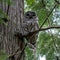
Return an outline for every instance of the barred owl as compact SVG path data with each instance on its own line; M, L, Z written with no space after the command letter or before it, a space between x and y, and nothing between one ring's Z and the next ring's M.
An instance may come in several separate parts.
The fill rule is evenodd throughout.
M23 23L23 30L24 30L23 34L26 35L31 32L33 32L39 29L38 21L38 17L37 17L35 12L31 11L29 11L25 13ZM36 46L36 40L38 36L38 34L33 35L32 37L32 35L28 37L27 38L29 43L33 44L32 45Z

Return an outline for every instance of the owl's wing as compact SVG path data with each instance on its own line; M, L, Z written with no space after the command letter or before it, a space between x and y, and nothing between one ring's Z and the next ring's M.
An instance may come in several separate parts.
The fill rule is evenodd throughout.
M23 23L22 27L23 31L23 35L27 35L29 32L29 24L25 23Z

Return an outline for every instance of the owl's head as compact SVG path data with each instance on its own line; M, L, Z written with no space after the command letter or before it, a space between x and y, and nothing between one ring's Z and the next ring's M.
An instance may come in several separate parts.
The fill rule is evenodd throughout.
M31 19L36 18L36 13L32 11L27 11L25 14L25 18Z

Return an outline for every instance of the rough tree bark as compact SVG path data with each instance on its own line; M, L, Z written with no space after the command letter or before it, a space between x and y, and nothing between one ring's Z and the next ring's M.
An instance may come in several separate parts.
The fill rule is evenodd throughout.
M2 29L3 36L2 37L0 40L2 39L3 43L2 45L1 43L1 47L3 44L3 50L4 48L8 55L9 55L13 54L17 49L18 48L20 48L20 52L22 50L24 45L23 42L22 42L18 39L15 37L14 36L16 30L17 32L17 28L20 32L23 32L21 26L23 25L21 25L23 21L24 5L24 0L12 0L12 3L10 7L9 6L9 10L8 14L9 18L8 25L6 26L2 25L1 27L3 28L0 28L1 29ZM2 9L6 14L7 12L7 10L8 4L6 4L3 2L4 3L0 2L0 9ZM17 54L13 57L15 58L10 57L9 60L24 60L24 53L21 58L17 57L20 55L18 54ZM2 1L3 1L4 0L2 0Z

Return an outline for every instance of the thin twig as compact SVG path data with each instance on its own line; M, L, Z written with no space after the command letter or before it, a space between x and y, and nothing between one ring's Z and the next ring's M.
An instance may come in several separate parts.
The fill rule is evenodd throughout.
M8 3L7 12L6 11L7 14L8 16L10 6Z
M20 48L17 48L19 49L15 49L17 50L12 54L7 57L9 58L13 56L16 55Z
M27 45L31 46L34 50L35 49L37 48L35 47L31 44L32 43L26 42L25 46L22 50L19 56L20 60L22 56Z
M60 4L60 2L57 0L54 1L58 4Z
M19 48L12 54L7 57L9 58L13 57L17 54L21 54L19 56L19 58L21 58L26 47L28 45L35 49L37 48L35 47L30 43L26 42L24 47L21 52L19 49L21 48Z
M27 43L26 43L24 48L22 50L19 56L20 60L22 56L27 45Z
M56 6L56 4L55 4L51 11L46 18L40 27L41 28L47 20L48 18L51 14L55 8Z

